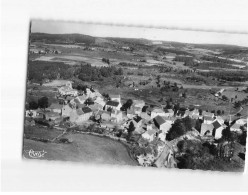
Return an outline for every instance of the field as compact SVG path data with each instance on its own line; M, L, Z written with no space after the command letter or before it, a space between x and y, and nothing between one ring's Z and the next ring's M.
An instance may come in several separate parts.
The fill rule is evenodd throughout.
M42 159L51 160L71 161L88 163L101 164L127 165L138 165L135 161L130 158L127 148L122 144L120 142L114 141L108 138L104 138L96 136L83 134L71 134L67 136L67 137L74 141L70 144L54 143L46 143L34 141L32 140L24 139L24 146L23 148L24 152L23 154L25 158L30 158L25 151L29 151L31 148L35 151L41 151L43 150L47 152Z

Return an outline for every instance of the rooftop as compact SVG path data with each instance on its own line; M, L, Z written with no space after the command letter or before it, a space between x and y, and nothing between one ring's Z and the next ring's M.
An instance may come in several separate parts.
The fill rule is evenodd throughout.
M111 100L107 102L106 105L117 107L119 104L119 102L113 101L112 102Z
M166 122L162 117L158 115L158 116L155 117L154 120L158 125L161 125Z

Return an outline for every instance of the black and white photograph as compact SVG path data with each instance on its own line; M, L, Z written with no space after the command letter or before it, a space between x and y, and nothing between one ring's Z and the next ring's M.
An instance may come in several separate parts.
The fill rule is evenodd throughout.
M1 9L1 70L1 152L0 189L4 192L108 192L181 192L226 192L248 191L247 157L248 99L248 1L240 0L79 0L2 0L0 5Z
M123 165L164 168L193 169L233 172L244 172L247 129L248 95L248 45L241 40L248 37L240 34L236 46L232 36L207 32L203 33L172 30L84 23L32 20L30 24L25 111L24 133L23 138L23 157L30 159L73 161L85 163ZM183 35L193 39L195 43L182 43ZM222 41L229 38L229 42Z

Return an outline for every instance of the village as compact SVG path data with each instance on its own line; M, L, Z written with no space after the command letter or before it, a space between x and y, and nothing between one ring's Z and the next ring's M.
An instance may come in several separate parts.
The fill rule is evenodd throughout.
M112 139L120 141L129 148L131 157L137 161L139 165L144 166L169 167L178 167L176 157L178 148L177 144L182 140L204 140L219 149L219 156L229 160L233 157L233 153L229 147L224 147L230 145L229 141L219 142L223 139L223 135L229 139L223 132L228 126L231 132L240 135L247 130L247 118L240 118L233 121L222 118L221 114L195 108L187 108L179 109L175 107L168 109L164 106L151 106L141 99L130 99L124 102L120 94L102 94L96 89L91 86L87 86L84 90L79 90L73 89L71 81L66 81L60 80L54 88L54 96L58 100L48 105L48 97L42 97L39 102L39 106L30 106L26 109L25 120L25 126L48 128L49 131L58 130L62 133L55 139L65 143L70 143L74 140L62 137L70 132L83 133L88 133L94 135L106 136ZM183 132L177 129L178 121L184 121L188 129ZM214 95L219 96L225 90L221 90ZM241 147L240 152L244 153L245 147ZM39 142L41 139L35 137Z

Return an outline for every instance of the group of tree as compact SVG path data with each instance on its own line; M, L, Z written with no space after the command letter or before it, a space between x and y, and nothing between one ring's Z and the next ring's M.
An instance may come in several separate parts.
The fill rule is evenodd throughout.
M176 56L174 59L174 61L184 62L184 65L187 66L191 67L195 65L196 64L193 59L193 57L189 56Z
M115 66L107 67L94 67L89 64L85 65L81 65L81 67L77 69L75 73L78 78L83 81L98 81L103 79L104 78L112 77L118 75L123 75L123 71L122 68L116 68Z
M195 120L194 120L189 117L184 117L186 118L178 119L176 120L169 131L168 132L166 138L166 140L170 141L179 137L183 135L187 132L192 130L193 127L195 127Z
M39 98L38 101L39 102L37 102L33 100L29 102L27 107L26 108L31 110L35 110L39 108L45 109L46 108L49 106L49 100L48 98L44 96L44 97Z
M225 59L214 56L205 56L201 57L201 59L207 61L220 63L231 64L236 64L243 65L246 63L242 62L232 61L228 59Z
M45 79L53 80L54 79L68 79L72 77L73 77L73 68L72 68L68 65L65 64L61 62L55 62L37 61L29 61L28 64L28 80L30 80L34 82L42 83Z

